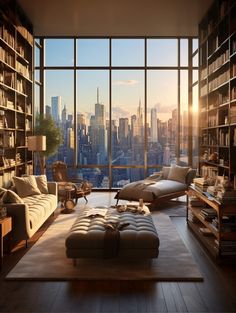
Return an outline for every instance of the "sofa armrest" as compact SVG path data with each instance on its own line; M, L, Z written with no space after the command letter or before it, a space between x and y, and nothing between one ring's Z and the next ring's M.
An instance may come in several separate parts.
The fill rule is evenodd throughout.
M57 198L58 194L58 187L56 182L47 182L47 183L49 194L52 194L56 196Z
M7 210L7 215L12 217L12 229L13 239L18 241L19 240L25 239L29 238L30 229L29 212L28 206L29 205L25 204L11 203L13 204L4 204Z
M189 169L189 170L186 176L186 180L185 180L187 185L189 186L193 181L194 177L195 178L197 170L195 169Z

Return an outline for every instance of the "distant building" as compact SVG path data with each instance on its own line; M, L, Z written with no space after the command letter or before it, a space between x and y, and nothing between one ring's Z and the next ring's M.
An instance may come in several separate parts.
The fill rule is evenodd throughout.
M151 142L157 142L158 140L157 122L157 112L156 108L152 108L151 111Z
M51 106L47 105L46 104L45 111L46 117L51 117L51 113L52 115L51 110Z
M51 103L52 117L54 121L59 122L61 121L62 110L61 101L61 96L55 96L51 97Z

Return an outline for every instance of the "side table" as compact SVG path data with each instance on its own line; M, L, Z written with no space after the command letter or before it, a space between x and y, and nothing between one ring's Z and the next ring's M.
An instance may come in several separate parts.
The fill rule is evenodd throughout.
M5 217L4 219L0 220L0 270L2 269L3 259L3 239L7 234L11 232L12 228L12 218L10 217Z

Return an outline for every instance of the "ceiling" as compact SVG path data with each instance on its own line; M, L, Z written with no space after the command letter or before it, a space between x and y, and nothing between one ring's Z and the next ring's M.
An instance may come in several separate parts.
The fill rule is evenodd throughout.
M135 36L196 36L198 33L198 24L213 0L129 0L32 0L17 0L33 24L35 36Z

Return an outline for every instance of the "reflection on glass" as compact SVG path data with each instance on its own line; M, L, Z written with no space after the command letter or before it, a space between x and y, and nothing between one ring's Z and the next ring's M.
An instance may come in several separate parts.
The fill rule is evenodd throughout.
M192 53L194 53L198 48L199 40L197 39L193 39L192 42Z
M39 70L35 70L34 73L34 75L35 81L40 82L40 74Z
M199 65L198 61L199 63L199 57L198 52L193 58L193 66L198 67L198 63Z
M73 66L74 64L74 59L73 55L74 51L74 43L73 39L46 39L45 42L45 65L48 66Z
M180 42L180 66L188 66L188 39L181 39Z
M142 168L125 168L121 169L115 168L112 171L112 187L115 188L120 188L131 182L132 182L144 179L144 169Z
M109 40L107 39L78 39L77 42L77 65L80 66L108 66L109 64Z
M199 71L197 70L193 70L193 76L192 80L193 78L192 82L193 84L197 82L198 80Z
M188 71L186 70L181 70L180 75L180 159L181 165L187 165L188 163Z
M147 42L147 62L148 66L176 66L178 65L177 60L178 60L177 55L178 57L177 44L177 39L148 39Z
M38 113L39 115L40 109L40 100L39 96L40 92L40 86L36 84L34 84L34 119Z
M109 71L87 71L79 70L77 73L77 92L78 96L77 101L77 131L78 153L78 163L83 165L92 164L102 165L108 163L108 155L109 115Z
M136 165L144 163L144 88L144 71L136 71L113 71L112 74L112 145L112 165Z
M144 40L142 39L113 39L112 42L112 66L144 66Z
M34 66L38 67L40 64L40 48L35 45L34 48Z
M63 137L63 144L59 148L57 154L47 159L47 166L50 166L54 161L58 160L66 162L69 165L73 164L74 154L74 137L73 114L73 70L47 70L45 77L45 92L46 98L45 104L44 111L47 116L51 116L58 126L61 128Z
M178 119L177 108L177 71L173 70L165 71L166 70L153 71L149 70L147 74L147 117L148 125L147 123L148 143L148 165L169 165L176 162L176 143Z

